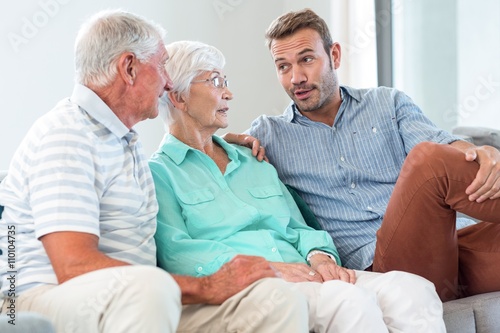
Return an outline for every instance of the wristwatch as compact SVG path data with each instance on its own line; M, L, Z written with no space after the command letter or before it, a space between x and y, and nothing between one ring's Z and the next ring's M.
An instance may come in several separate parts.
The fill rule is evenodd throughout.
M326 255L332 259L335 263L337 263L335 258L332 254L319 250L313 250L309 252L306 258L306 260L309 264L311 257L317 254L322 254Z

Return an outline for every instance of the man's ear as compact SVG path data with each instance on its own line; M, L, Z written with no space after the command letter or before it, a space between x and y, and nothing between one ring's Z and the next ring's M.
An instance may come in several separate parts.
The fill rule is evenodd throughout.
M333 62L334 68L334 69L338 69L340 67L341 59L341 47L339 43L333 43L331 47L331 54Z
M187 108L187 104L185 98L180 92L175 91L168 91L167 94L169 99L176 109L183 111Z
M134 53L128 52L122 54L119 58L117 66L118 71L118 75L122 78L123 81L130 85L133 85L136 79L137 75L137 66L139 62Z

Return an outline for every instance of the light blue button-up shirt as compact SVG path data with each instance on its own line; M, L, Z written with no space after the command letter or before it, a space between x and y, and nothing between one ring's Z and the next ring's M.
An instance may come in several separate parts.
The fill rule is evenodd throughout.
M284 262L305 263L307 254L313 249L318 249L334 255L339 263L339 257L331 238L327 232L315 230L306 225L299 210L290 194L280 180L274 167L266 162L258 162L248 148L230 145L216 135L212 139L224 148L230 160L223 175L212 159L201 151L191 148L171 135L167 134L159 149L150 160L150 167L154 178L159 208L156 236L158 265L172 273L196 276L203 276L212 274L237 254L243 254L261 256L272 262Z
M380 226L389 200L404 160L411 149L419 142L430 141L441 143L450 143L459 139L436 127L405 94L397 90L383 87L372 89L356 89L341 86L342 103L332 127L320 122L315 122L301 115L292 102L281 116L262 116L255 120L247 133L257 137L265 147L268 158L278 171L279 177L284 183L295 187L317 217L322 227L331 234L345 266L355 269L364 269L372 264L376 239L376 232Z

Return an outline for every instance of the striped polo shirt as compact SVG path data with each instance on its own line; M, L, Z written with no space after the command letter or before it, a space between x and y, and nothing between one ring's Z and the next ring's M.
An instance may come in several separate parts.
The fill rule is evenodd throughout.
M13 271L16 275L16 295L31 287L43 284L57 284L57 279L46 253L39 238L50 233L64 231L89 233L99 237L99 250L113 258L133 264L156 265L156 250L153 236L156 228L156 215L158 210L152 177L136 132L128 129L93 91L82 85L76 85L71 98L62 100L55 108L35 122L15 154L6 178L0 185L0 205L5 206L0 226L0 248L7 254L7 228L15 229L15 266L7 266L7 256L0 256L2 294L6 295L9 284L6 280Z

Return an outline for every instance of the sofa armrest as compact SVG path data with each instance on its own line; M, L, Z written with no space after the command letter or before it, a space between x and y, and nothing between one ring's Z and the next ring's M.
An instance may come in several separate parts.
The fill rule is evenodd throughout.
M474 144L478 146L485 145L489 145L494 147L500 150L500 130L490 128L482 127L456 127L452 130L452 134L458 135L464 137L464 139L470 139Z

